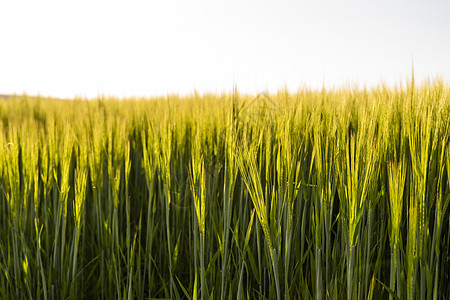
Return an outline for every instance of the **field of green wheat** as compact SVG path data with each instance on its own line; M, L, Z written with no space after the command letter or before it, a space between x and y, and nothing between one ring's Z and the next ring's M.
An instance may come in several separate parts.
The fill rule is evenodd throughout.
M271 95L263 93L256 97L232 93L121 100L110 98L65 101L22 96L0 100L0 299L398 299L450 299L450 149L450 87L441 81L418 84L412 80L406 86L366 89L304 90L294 93L283 91Z

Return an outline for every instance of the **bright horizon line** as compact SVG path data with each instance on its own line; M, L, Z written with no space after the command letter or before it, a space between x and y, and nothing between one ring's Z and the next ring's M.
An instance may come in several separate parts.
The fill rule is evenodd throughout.
M269 95L273 95L287 90L289 94L296 94L305 91L317 92L324 91L330 92L342 90L375 90L379 88L396 89L405 89L412 81L412 75L407 78L402 79L397 82L388 82L382 79L378 83L366 84L361 83L355 80L345 82L341 84L328 84L324 83L321 87L313 87L303 84L296 88L289 87L285 85L275 89L263 89L252 92L240 90L238 83L234 83L228 88L212 90L199 90L194 88L190 91L181 92L171 92L149 95L116 95L103 92L93 96L86 96L81 93L68 96L64 96L36 93L30 93L26 91L18 92L11 92L11 93L0 91L0 98L19 97L24 96L34 98L69 100L74 100L78 99L85 100L95 100L103 98L108 99L117 99L121 100L132 99L153 99L169 97L173 97L188 98L194 95L206 96L207 95L228 95L233 94L235 88L240 95L251 96L256 96L264 94ZM446 86L450 85L450 80L439 75L418 77L414 75L414 85L419 88L431 84L441 82Z

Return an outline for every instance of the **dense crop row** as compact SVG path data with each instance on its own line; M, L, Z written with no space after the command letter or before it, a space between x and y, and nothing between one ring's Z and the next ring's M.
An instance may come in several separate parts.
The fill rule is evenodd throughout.
M270 97L263 94L256 98L234 94L119 101L112 99L61 101L21 97L0 101L0 299L81 299L151 298L226 299L248 298L257 299L378 299L388 297L406 299L450 299L450 239L448 205L450 201L450 89L440 81L418 87L410 84L407 88L362 90L304 91L292 95L284 91Z

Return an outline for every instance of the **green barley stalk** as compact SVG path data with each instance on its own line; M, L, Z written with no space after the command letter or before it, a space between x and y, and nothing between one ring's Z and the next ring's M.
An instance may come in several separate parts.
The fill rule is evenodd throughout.
M171 172L172 138L173 129L169 126L166 130L161 128L161 140L160 145L161 152L159 158L159 169L161 173L161 179L163 183L164 194L163 205L165 213L165 225L167 242L168 258L169 263L168 268L169 268L170 284L170 297L173 298L174 285L173 272L172 251L172 247L170 229L170 218L171 190Z
M314 155L314 169L316 176L316 184L315 188L316 192L314 196L314 218L316 226L315 235L317 258L320 258L319 254L324 256L325 270L325 278L324 291L325 297L329 297L330 293L331 285L329 277L330 276L331 252L332 246L330 233L332 229L332 218L333 202L336 189L335 166L335 159L336 155L333 137L333 133L325 135L323 131L333 129L324 127L324 125L317 122L315 126L312 137L314 145L313 151ZM322 278L320 271L321 266L318 262L317 278L316 281L317 299L321 298Z
M145 133L143 133L142 138L144 169L144 173L145 175L147 188L149 192L148 198L147 215L147 231L146 235L147 239L146 248L146 255L148 255L147 263L148 273L148 287L151 292L152 282L152 276L153 272L152 267L152 246L154 238L154 214L156 210L155 192L154 188L155 172L156 164L155 159L153 142L151 133L149 132L146 137Z
M224 300L226 296L226 291L227 277L229 270L229 244L233 201L233 196L236 182L237 170L234 148L234 144L236 143L236 129L235 122L233 122L233 115L230 115L229 120L230 126L227 127L225 135L225 160L224 181L223 204L223 212L224 216L223 221L223 234L222 238L223 244L223 250L221 288L221 299Z
M111 254L113 263L112 264L114 271L114 278L116 286L117 297L121 298L122 292L120 288L122 286L120 285L122 274L122 267L121 261L122 255L121 238L119 226L119 214L120 192L120 186L121 174L119 170L115 170L115 175L111 183L113 190L113 196L112 198L114 205L111 227L112 232L111 243L111 249L114 249Z
M40 273L41 278L43 287L43 294L44 300L48 300L46 277L44 271L44 267L41 256L42 249L41 240L40 235L41 237L42 225L40 230L38 227L37 219L35 219L35 224L36 234L37 240L36 238L37 248L37 262Z
M56 225L55 242L53 246L53 268L58 271L58 275L61 285L61 294L64 298L66 296L68 285L68 277L65 271L66 247L67 220L68 212L68 199L70 187L69 182L70 165L72 150L72 142L70 134L67 134L63 144L63 153L60 164L60 170L61 174L60 181L55 168L53 171L55 186L58 192L57 200L59 200L55 206L59 208L56 217Z
M76 169L75 174L75 195L73 207L74 211L75 223L75 236L74 243L71 247L74 249L72 269L72 274L71 278L72 284L71 293L74 298L77 294L75 282L77 278L76 273L77 273L78 257L78 250L81 230L83 223L83 213L86 194L87 173L86 170L80 169Z
M411 120L408 129L409 141L409 145L411 152L412 176L414 192L419 205L418 207L417 254L418 263L420 263L420 298L425 300L427 288L431 293L431 288L426 286L427 276L426 264L427 258L426 248L429 237L427 231L429 219L427 205L428 196L427 195L427 181L430 175L433 179L433 174L428 174L429 170L429 164L432 130L432 121L433 115L431 111L425 111L422 115L418 116L415 121Z
M253 151L250 149L246 154L239 152L237 159L239 168L243 180L249 193L255 208L256 214L263 230L268 250L272 264L272 269L275 282L277 300L281 298L278 269L278 260L276 251L273 246L273 245L267 212L267 205L265 200L260 178L256 164L253 155Z
M389 225L390 229L389 233L390 237L391 253L390 287L392 291L395 291L395 285L397 279L397 296L401 299L401 283L400 278L401 270L398 265L400 253L401 233L401 226L403 206L403 194L405 186L406 174L406 165L407 167L405 156L397 163L390 163L388 167L389 196L390 210L390 221ZM392 299L392 295L390 295L390 299Z
M434 256L431 257L431 268L435 268L433 291L432 292L434 300L439 298L438 284L440 276L439 271L441 255L441 242L442 228L444 224L444 219L450 200L450 196L445 197L444 169L447 168L448 174L450 176L450 157L447 150L447 156L445 154L447 147L446 143L448 143L448 137L446 134L442 140L441 144L437 174L436 198L435 221L434 223L433 238L431 250L435 253L436 260L434 263ZM450 178L448 175L447 178Z
M340 181L338 188L339 197L341 199L341 207L346 220L345 221L347 240L347 244L346 248L347 254L347 298L350 299L354 298L357 292L356 287L358 287L354 279L354 275L359 276L357 259L359 255L357 254L361 233L362 228L361 219L367 208L366 198L369 192L375 174L377 144L370 140L371 135L369 129L370 124L365 128L360 128L356 135L351 133L349 137L344 137L347 141L343 151L344 159L338 166L338 174Z
M125 198L126 222L126 226L127 230L126 237L126 241L127 245L131 245L131 221L129 189L129 181L131 168L130 153L130 145L129 140L125 146L124 153L123 161L124 173L124 180L123 178L125 194L124 196ZM131 295L132 277L133 271L134 247L136 239L136 235L135 233L133 244L133 246L127 246L127 261L128 283L128 296L130 300Z
M408 222L406 252L406 272L407 296L408 299L414 299L415 295L415 288L417 267L418 249L417 245L418 229L418 203L417 199L412 191L409 199L408 212Z
M191 163L189 167L190 184L192 196L194 201L195 212L197 219L198 228L200 235L200 245L199 249L200 271L201 299L206 299L207 295L205 262L204 264L206 225L206 174L204 161L201 155L199 131L197 131L193 147Z

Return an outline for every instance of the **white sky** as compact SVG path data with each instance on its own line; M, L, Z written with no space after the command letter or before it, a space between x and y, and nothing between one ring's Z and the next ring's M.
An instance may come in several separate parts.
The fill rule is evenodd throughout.
M166 1L0 1L0 93L37 94L60 97L111 95L120 97L164 95L168 93L215 92L231 91L234 81L240 91L253 94L267 89L272 92L285 86L294 91L301 87L321 88L324 84L328 87L337 87L356 83L374 86L382 80L388 84L398 84L410 78L413 59L416 77L420 79L439 75L447 81L450 77L450 1L279 1Z

